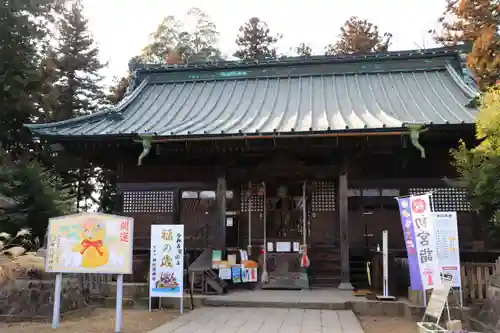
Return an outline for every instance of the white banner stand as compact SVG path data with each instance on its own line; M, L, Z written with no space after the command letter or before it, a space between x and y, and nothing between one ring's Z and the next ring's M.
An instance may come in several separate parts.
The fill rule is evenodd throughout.
M383 268L383 295L376 295L377 299L382 300L393 300L397 299L393 296L389 296L388 286L388 254L388 231L387 230L383 230L382 234Z

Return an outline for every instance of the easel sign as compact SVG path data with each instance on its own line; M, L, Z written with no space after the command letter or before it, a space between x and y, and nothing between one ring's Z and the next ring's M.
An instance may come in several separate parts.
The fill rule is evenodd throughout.
M180 313L183 314L184 266L184 225L151 225L151 244L150 267L149 290L149 311L152 311L151 301L152 297L161 297L176 298L180 298Z
M436 325L438 324L441 318L442 313L445 307L447 308L448 320L451 320L450 315L448 302L448 298L453 282L453 275L444 275L442 278L442 286L439 288L434 288L433 290L423 318L423 322L429 318L433 320Z
M132 274L133 228L134 219L128 217L97 213L82 213L49 219L47 252L45 266L46 272L56 273L52 328L56 329L59 325L62 282L62 273L79 274L91 273L96 274L117 274L116 315L115 332L121 332L122 314L123 282L123 274Z

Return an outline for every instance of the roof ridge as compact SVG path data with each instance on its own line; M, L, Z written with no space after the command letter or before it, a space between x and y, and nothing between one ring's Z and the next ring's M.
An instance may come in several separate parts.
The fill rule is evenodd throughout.
M184 71L206 69L236 69L252 67L280 66L301 65L313 65L331 63L339 63L363 61L389 60L405 58L416 59L440 56L459 55L459 47L440 47L438 48L407 50L382 52L364 53L331 56L327 55L305 56L289 57L277 59L251 60L238 60L206 62L198 62L183 64L135 64L132 70L141 74L146 73L158 73L178 71Z

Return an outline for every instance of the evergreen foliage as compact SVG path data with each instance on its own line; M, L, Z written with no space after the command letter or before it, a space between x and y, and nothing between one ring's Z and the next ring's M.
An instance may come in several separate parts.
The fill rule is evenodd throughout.
M261 21L258 17L251 17L244 25L239 28L239 33L236 42L238 49L233 55L233 56L243 60L256 60L277 59L277 43L281 40L283 36L279 34L275 35L271 34L270 29L265 21Z
M327 46L326 49L326 54L329 55L354 54L359 53L382 52L387 52L391 43L392 35L391 33L380 33L378 26L366 20L362 20L355 16L351 16L340 29L339 40L334 43Z

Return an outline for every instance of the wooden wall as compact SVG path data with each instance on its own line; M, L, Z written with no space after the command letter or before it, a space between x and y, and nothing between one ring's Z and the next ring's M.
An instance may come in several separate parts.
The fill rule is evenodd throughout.
M355 180L351 181L349 192L349 239L351 248L372 248L381 243L381 232L386 228L389 232L389 247L392 249L405 250L398 207L394 197L398 195L416 194L434 191L432 202L435 211L458 211L460 241L466 249L473 240L473 229L475 221L475 215L470 210L463 190L444 188L439 179L432 182L427 179L427 184L435 183L435 187L408 187L411 183L426 184L424 180L399 180L387 180L371 181ZM201 247L211 244L215 236L216 207L215 192L212 184L196 182L168 182L164 183L124 183L120 184L123 214L135 218L135 243L137 249L149 249L149 240L150 224L160 224L181 223L185 225L186 238L192 237L185 245L193 247ZM332 181L314 181L308 216L308 230L309 244L329 244L338 246L339 233L336 182ZM243 185L238 189L228 187L228 211L236 212L240 245L246 247L248 243L248 231L249 205L246 196L247 186ZM263 197L254 194L251 201L252 237L252 245L261 246L263 236ZM390 188L381 187L385 182ZM359 187L364 183L367 187ZM203 232L195 234L204 228Z
M448 151L456 140L450 139L444 143L423 142L427 152L427 159L421 159L417 150L410 145L406 147L395 145L390 152L381 153L381 144L367 138L356 151L334 151L330 149L317 153L304 148L299 151L290 151L274 148L265 152L242 152L229 155L208 153L195 155L168 153L145 157L143 166L137 167L132 157L121 162L120 175L122 203L127 192L157 192L158 196L167 191L170 204L154 212L154 203L143 202L144 208L124 209L123 214L133 216L136 220L137 247L148 247L149 226L154 223L185 223L187 237L208 225L206 238L213 239L216 217L215 200L183 197L188 192L215 191L218 172L223 171L227 174L228 191L233 194L228 201L228 210L239 212L237 216L240 245L248 245L248 203L245 193L249 178L256 181L279 178L292 182L308 181L318 183L311 195L308 230L310 243L339 244L337 177L340 161L348 159L348 185L350 192L348 213L350 247L365 249L368 237L368 246L373 247L380 242L381 231L386 228L389 232L390 249L404 249L398 208L394 196L435 191L435 209L441 211L458 211L460 235L462 244L471 242L475 215L469 212L463 191L450 191L441 179L454 176L450 163ZM252 239L256 246L262 244L263 228L262 200L257 197L252 199ZM363 190L379 191L378 198L363 194ZM281 155L282 161L272 161L276 155Z

